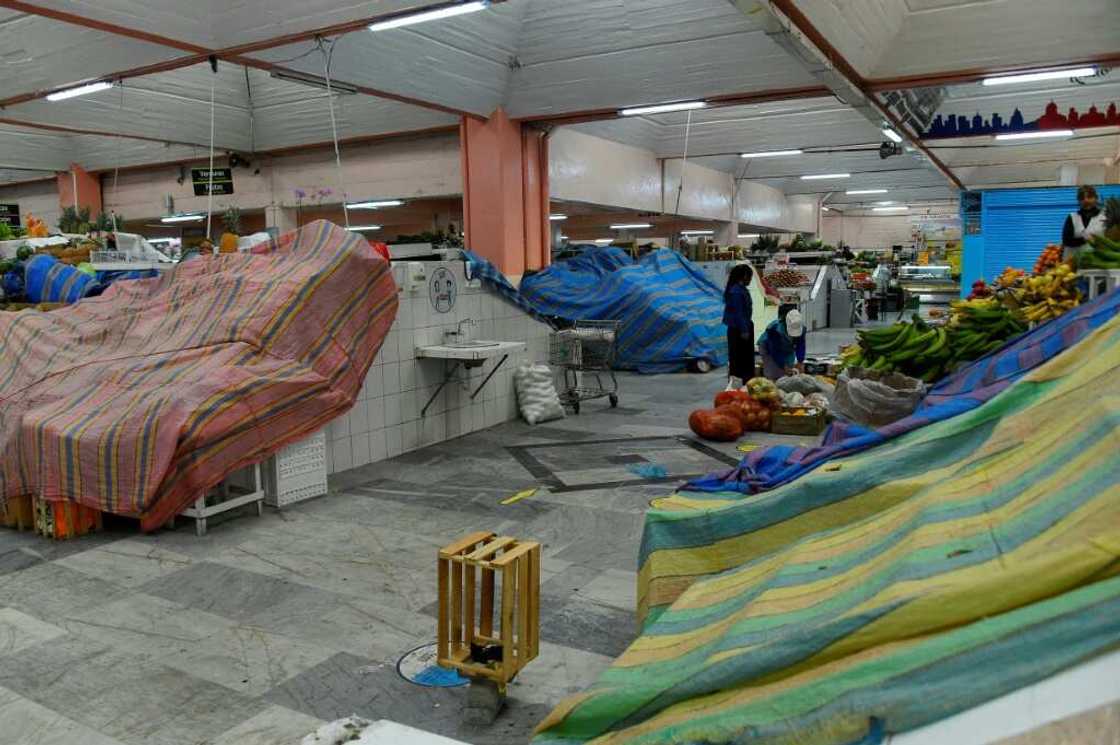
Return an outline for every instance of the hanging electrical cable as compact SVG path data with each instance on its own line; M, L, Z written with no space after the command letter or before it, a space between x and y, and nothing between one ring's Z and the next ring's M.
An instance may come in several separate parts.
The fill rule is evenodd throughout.
M120 164L123 159L124 138L118 138L118 149L113 178L113 196L115 200L119 194L118 187ZM124 81L120 82L120 110L123 120L124 106ZM110 213L112 221L112 230L114 234L118 231L117 218L115 210L111 210Z
M336 117L334 109L334 98L331 86L330 68L334 49L337 39L331 42L329 50L326 49L321 38L317 40L324 60L324 78L326 86L328 105L332 130L332 138L335 156L337 176L342 202L345 226L349 230L350 224L347 203L347 197L342 167Z
M210 91L210 130L207 205L206 234L206 240L211 240L211 232L213 197L214 138L215 128L215 81L217 74L217 56L211 56L210 61L212 72Z
M685 135L681 169L676 203L674 211L674 215L679 215L681 201L683 193L685 172L687 165L688 152L692 114L690 109L687 114Z

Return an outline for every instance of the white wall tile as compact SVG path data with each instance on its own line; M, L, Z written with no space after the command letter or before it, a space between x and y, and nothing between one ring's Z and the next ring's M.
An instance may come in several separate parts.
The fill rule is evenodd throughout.
M334 464L336 472L340 472L352 469L353 458L351 438L348 437L336 440L332 443L332 447L334 458Z
M400 363L393 362L383 365L383 391L386 396L401 393Z
M385 398L369 398L366 403L367 409L367 419L369 427L369 431L372 432L382 429L386 426Z
M328 438L332 441L350 437L350 422L348 414L344 414L331 422L328 426Z
M390 331L387 335L380 354L383 362L388 363L398 361L399 357L398 351L398 339L400 332L396 331Z
M414 317L413 304L410 299L402 297L398 308L397 317L398 325L401 330L410 330L414 328Z
M392 458L399 456L403 453L402 430L401 424L385 429L387 457Z
M401 425L402 449L403 452L409 452L418 448L419 444L419 423L416 421L407 421Z
M387 438L386 431L382 429L371 432L369 445L371 462L378 462L384 460L388 457L387 450Z
M441 415L430 416L420 421L420 444L423 446L431 445L446 440L446 414L439 414Z
M368 433L369 429L368 420L366 414L366 401L358 401L349 413L350 425L350 432L352 436Z
M370 437L368 432L359 435L355 435L351 438L352 446L352 467L357 468L366 465L370 462Z
M376 398L383 395L383 370L382 366L378 364L374 364L370 369L366 376L363 388L367 398Z
M402 361L407 361L415 358L415 342L413 330L410 330L406 333L402 333L398 339L398 358Z
M400 394L392 394L384 397L385 411L385 427L399 427L402 421L401 399Z
M420 417L420 408L427 402L427 397L418 398L417 391L414 389L409 391L403 391L400 395L400 402L401 418L402 422L414 421Z
M399 362L400 384L400 391L415 390L417 386L417 362L413 360Z

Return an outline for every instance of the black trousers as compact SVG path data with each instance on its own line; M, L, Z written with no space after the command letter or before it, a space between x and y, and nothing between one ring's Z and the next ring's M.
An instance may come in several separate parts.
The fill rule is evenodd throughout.
M755 356L753 327L748 329L745 340L741 331L729 328L727 337L729 356L729 376L737 377L745 381L755 376Z

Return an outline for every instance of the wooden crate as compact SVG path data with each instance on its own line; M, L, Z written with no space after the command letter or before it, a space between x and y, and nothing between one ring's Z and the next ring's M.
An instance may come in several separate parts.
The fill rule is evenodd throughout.
M826 424L826 417L822 412L814 415L795 415L776 410L771 416L771 433L778 434L809 436L817 435L824 431Z
M21 531L34 529L34 518L33 501L30 496L8 498L0 510L0 525Z
M33 498L34 527L36 532L46 537L58 540L73 538L102 529L102 515L100 511L67 501L59 502Z
M490 679L503 689L525 665L539 654L539 624L540 544L485 532L476 532L440 550L438 554L438 664L455 669L466 677Z

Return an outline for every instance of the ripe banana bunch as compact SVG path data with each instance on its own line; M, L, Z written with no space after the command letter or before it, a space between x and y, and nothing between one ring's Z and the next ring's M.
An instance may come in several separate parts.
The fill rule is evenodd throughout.
M1081 296L1076 287L1076 274L1069 265L1062 263L1040 276L1027 278L1023 294L1019 300L1019 314L1029 322L1040 323L1056 318L1080 304Z

